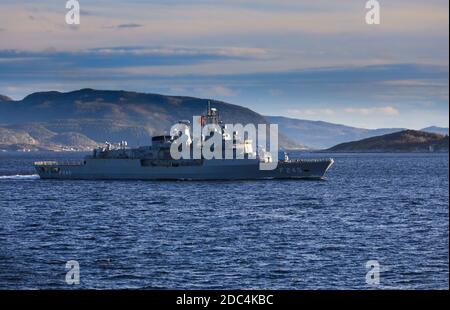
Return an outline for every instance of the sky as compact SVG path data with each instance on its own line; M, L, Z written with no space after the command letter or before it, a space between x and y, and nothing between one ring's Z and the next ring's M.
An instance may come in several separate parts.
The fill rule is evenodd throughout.
M65 23L66 0L0 0L0 94L20 99L33 92L50 90L69 91L83 88L116 89L216 99L248 107L264 115L277 115L303 119L320 120L364 128L401 127L417 129L432 125L449 127L449 2L445 0L380 0L380 25L366 24L366 0L225 0L147 0L80 0L80 25L69 25Z

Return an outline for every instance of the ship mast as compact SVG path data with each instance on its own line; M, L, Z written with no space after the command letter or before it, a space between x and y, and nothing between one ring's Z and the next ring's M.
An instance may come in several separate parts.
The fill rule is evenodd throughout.
M211 108L211 103L208 99L207 111L206 118L206 124L219 124L219 116L218 112L216 108Z

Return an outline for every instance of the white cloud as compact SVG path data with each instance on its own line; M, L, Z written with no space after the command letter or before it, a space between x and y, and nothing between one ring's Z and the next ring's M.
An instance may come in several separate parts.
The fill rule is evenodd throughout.
M215 85L217 86L205 87L195 88L193 89L194 93L200 96L205 97L233 97L237 95L237 92L228 87L221 85Z
M436 80L430 79L432 80L416 79L406 79L404 80L391 80L383 81L382 84L391 86L412 87L422 87L422 86L426 87L430 86L433 87L437 87L446 86L448 82L440 80Z
M265 49L259 48L233 47L204 47L200 48L188 47L164 46L157 47L116 47L100 48L84 50L85 53L91 53L95 52L101 55L145 55L150 56L154 55L159 56L181 56L212 55L228 57L237 57L261 59L269 58L269 51Z
M318 109L291 109L287 110L288 114L297 117L303 117L322 116L330 116L335 114L335 112L333 109L325 108L322 108Z
M349 107L345 109L345 112L350 113L360 114L361 115L366 116L374 114L379 114L386 115L390 116L399 114L399 112L395 107L389 106L386 106L382 107L363 108L359 108Z

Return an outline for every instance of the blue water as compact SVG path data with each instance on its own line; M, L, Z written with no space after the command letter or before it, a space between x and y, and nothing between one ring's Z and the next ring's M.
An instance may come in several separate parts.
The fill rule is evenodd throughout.
M0 289L91 288L252 289L448 289L449 285L449 169L448 154L334 154L336 162L329 172L325 181L274 180L229 182L70 181L40 180L33 174L31 162L52 157L71 157L75 155L5 155L0 155ZM76 259L80 265L80 285L68 286L65 282L65 262ZM366 285L367 260L378 260L381 269L379 286ZM301 156L324 156L315 153Z

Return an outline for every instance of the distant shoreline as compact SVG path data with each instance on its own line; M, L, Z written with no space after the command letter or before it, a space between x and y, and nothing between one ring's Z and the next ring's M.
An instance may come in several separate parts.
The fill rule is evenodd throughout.
M295 149L291 150L285 150L287 154L297 153L301 153L334 154L449 154L449 151L436 151L432 152L426 151L339 151L317 150L300 150ZM92 153L89 151L50 151L52 150L46 151L26 151L28 152L20 151L6 151L0 150L0 154L19 154L23 155L30 154L50 154L54 155L56 154L60 155L69 154L82 154L86 155Z

